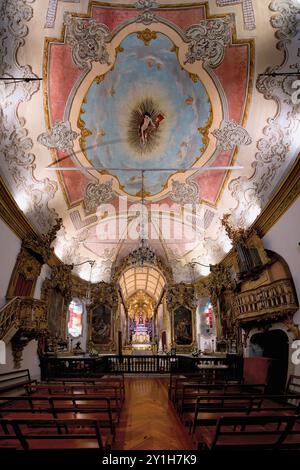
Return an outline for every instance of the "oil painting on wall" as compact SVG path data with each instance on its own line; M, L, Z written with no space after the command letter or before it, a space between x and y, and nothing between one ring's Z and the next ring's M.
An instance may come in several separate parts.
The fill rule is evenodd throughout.
M111 315L112 317L111 309L105 305L99 305L92 311L91 328L91 339L94 344L100 346L104 345L108 345L111 341L112 337L112 320Z
M174 337L176 345L190 345L193 339L192 330L192 311L187 308L183 306L179 306L174 312Z

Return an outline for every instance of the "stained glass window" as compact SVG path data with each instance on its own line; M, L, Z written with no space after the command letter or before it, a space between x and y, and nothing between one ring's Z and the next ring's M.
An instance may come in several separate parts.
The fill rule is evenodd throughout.
M213 327L213 315L212 306L210 302L206 307L204 314L205 318L205 323L206 333L210 334Z
M69 307L68 333L71 337L77 338L82 335L82 321L83 309L83 305L81 301L77 299L73 299L70 304Z

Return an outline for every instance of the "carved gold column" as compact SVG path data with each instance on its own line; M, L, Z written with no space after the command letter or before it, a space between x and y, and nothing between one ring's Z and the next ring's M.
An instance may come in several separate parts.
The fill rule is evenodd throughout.
M115 284L110 284L102 281L92 290L92 300L91 304L87 307L88 315L88 327L89 347L93 348L99 352L113 352L116 350L115 329L115 324L118 307L119 299L117 287ZM107 344L98 346L92 342L92 318L93 310L101 305L106 305L111 311L111 333L110 340Z
M211 266L211 273L208 279L207 283L207 287L210 297L216 322L216 328L217 338L219 339L223 338L223 331L221 317L222 313L220 307L220 298L224 290L233 290L235 287L235 283L228 268L220 264L219 265Z
M191 352L195 348L196 340L196 324L195 319L196 309L197 303L196 303L194 287L183 283L174 285L170 285L167 290L166 300L168 308L171 318L171 335L172 347L176 347L179 352ZM186 308L191 311L191 317L192 339L191 344L185 345L178 345L175 343L174 316L176 309L182 306Z
M41 296L47 305L49 313L50 309L50 304L51 294L53 290L57 288L60 292L64 300L63 309L60 313L59 321L57 327L57 335L61 338L65 338L66 326L66 322L69 304L72 299L72 274L73 265L69 265L61 264L62 265L53 266L51 270L51 277L45 280L42 286L42 291Z

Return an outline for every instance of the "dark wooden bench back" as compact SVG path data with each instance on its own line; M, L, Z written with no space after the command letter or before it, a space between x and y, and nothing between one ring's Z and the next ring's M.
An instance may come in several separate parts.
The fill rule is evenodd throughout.
M198 395L206 394L217 395L238 395L242 394L253 395L263 395L265 391L265 384L259 384L250 385L240 384L223 384L213 385L211 384L205 385L201 383L191 383L181 382L175 392L174 403L179 412L182 413L190 411L196 402Z
M103 435L98 420L93 420L79 419L69 420L50 419L44 420L15 419L11 420L0 420L0 428L5 429L6 432L0 434L0 445L5 443L5 441L15 443L17 449L30 450L31 448L48 449L63 448L65 444L61 441L67 442L67 448L85 448L83 441L86 441L88 448L92 441L96 443L97 447L102 451L107 445L106 438L103 439ZM38 442L38 446L34 444Z
M209 449L214 450L268 450L266 449L274 450L278 449L282 446L294 424L295 420L295 416L262 416L230 417L224 416L219 418L215 429L215 433L211 441L206 441Z
M32 383L37 383L36 380L32 380L31 378L29 369L21 369L19 370L0 374L0 395L11 391L15 391L19 389L23 389L23 387Z
M7 402L0 406L0 418L5 419L24 418L32 419L41 416L45 416L48 418L68 418L88 415L92 418L98 419L102 426L111 430L112 434L115 434L115 425L119 418L119 409L114 402L107 398L88 395L89 396L72 395L68 396L28 397L6 397Z
M222 414L231 415L242 414L246 415L271 416L276 414L278 416L298 415L300 412L300 405L296 406L290 403L290 399L291 395L231 395L222 395L218 396L209 394L210 395L199 395L197 398L192 428L192 433L195 433L197 427L205 425L213 425Z

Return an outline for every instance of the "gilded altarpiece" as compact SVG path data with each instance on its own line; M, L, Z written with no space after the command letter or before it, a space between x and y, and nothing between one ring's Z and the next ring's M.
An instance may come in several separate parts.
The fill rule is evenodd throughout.
M194 287L182 283L182 284L173 285L168 288L166 299L167 301L167 307L171 317L171 335L172 347L176 349L177 352L191 352L195 348L196 342L196 325L195 321L196 309L196 304L194 292Z
M52 267L51 275L50 279L46 279L43 284L41 296L47 305L48 311L48 329L52 337L65 338L66 334L66 321L69 304L72 298L72 279L71 274L73 267L72 265L60 265Z
M115 352L116 348L115 333L115 326L118 308L119 299L117 290L113 284L108 284L101 281L93 291L92 296L92 301L88 308L89 349L99 352Z

